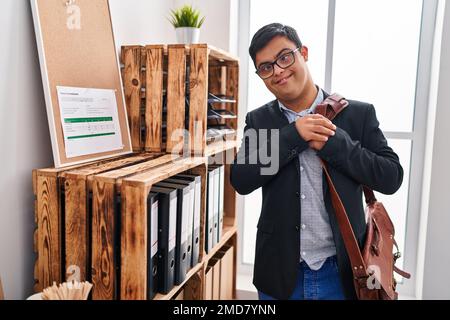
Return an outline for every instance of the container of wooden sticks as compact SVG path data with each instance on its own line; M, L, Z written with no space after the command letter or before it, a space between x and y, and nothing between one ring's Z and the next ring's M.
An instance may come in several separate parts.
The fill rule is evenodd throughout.
M53 286L47 288L43 290L42 295L41 293L42 300L87 300L91 289L93 284L86 282L70 281L72 282L67 282L57 285L54 281Z

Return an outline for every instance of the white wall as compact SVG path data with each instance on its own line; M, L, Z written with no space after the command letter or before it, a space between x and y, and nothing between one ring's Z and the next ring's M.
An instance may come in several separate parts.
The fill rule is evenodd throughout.
M121 45L130 45L162 44L175 43L175 33L167 19L171 5L171 1L156 0L110 0L110 7L116 44L119 50Z
M33 284L33 240L34 220L33 197L31 179L31 172L32 168L49 166L52 162L52 155L39 67L30 8L28 0L3 0L0 12L0 42L2 46L0 53L0 148L1 152L0 161L0 192L1 197L0 206L0 275L2 279L6 298L17 299L23 298L31 292Z
M32 293L34 256L33 249L34 212L31 179L31 169L51 166L53 162L37 52L29 0L2 0L2 10L0 10L0 42L2 46L0 53L0 151L0 272L7 299L24 299ZM111 12L117 47L128 44L175 43L175 32L166 18L170 9L180 1L152 0L111 0ZM233 42L229 40L232 32L237 32L237 26L230 27L230 21L237 21L237 17L230 19L230 12L237 12L236 0L216 0L212 1L200 0L196 6L207 16L200 40L228 50Z
M450 81L450 37L450 6L447 2L445 6L441 46L439 82L438 84L436 112L434 117L435 127L432 145L431 172L429 183L429 197L427 205L427 221L425 218L423 223L427 223L424 250L422 299L450 299L450 278L448 274L450 267L450 204L448 200L450 191L450 168L448 164L450 158L449 137L450 101L450 92L448 88Z
M207 16L200 32L200 42L204 43L208 43L237 55L238 27L238 0L173 0L173 8L177 8L182 5L186 4L190 4L201 11L202 15Z
M121 0L110 0L112 20L117 44L117 46L129 44L139 44L143 45L151 43L158 43L163 44L176 43L175 29L171 25L167 18L170 14L170 9L177 8L185 4L192 4L194 8L198 9L206 18L200 32L200 43L207 43L228 51L237 55L237 48L238 0L181 0L163 1L129 0L125 1Z

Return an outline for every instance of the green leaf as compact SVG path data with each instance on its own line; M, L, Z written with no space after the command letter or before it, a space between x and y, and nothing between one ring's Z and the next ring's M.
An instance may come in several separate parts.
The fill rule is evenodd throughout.
M198 24L197 28L200 28L204 22L205 21L205 17L202 17L202 18Z
M204 15L200 20L200 11L194 8L190 5L185 5L177 9L171 9L170 14L168 18L169 22L176 28L181 27L191 27L200 28L205 20Z

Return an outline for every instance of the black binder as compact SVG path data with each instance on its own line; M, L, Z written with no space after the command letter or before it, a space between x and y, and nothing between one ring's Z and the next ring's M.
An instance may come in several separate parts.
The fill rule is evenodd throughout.
M224 207L224 187L225 171L225 167L222 165L212 165L209 167L213 168L217 168L217 169L219 173L219 191L217 197L218 195L218 221L217 238L217 242L219 242L222 236L223 227Z
M188 272L192 266L193 242L193 230L195 202L195 181L184 180L182 179L177 179L176 176L171 178L164 180L164 182L179 184L183 185L189 188L189 199L190 199L188 211L188 223L187 230L188 234L187 239L187 266L186 271Z
M187 258L188 236L188 220L189 214L190 194L190 190L189 186L162 181L154 185L160 187L171 188L177 190L177 214L176 237L175 264L175 276L174 280L176 285L180 284L185 280L187 271L188 262Z
M174 177L177 181L182 180L190 181L194 182L194 195L195 199L194 204L193 230L192 259L191 266L193 267L200 262L199 260L200 246L199 248L200 242L200 230L201 208L201 191L202 185L201 176L198 175L180 174Z
M166 295L173 287L174 283L175 259L176 243L177 207L177 191L173 189L157 187L153 186L150 192L158 193L158 224L159 228L158 233L158 291Z
M158 290L158 284L157 282L158 278L157 274L158 274L158 230L158 204L159 206L158 198L158 194L151 192L147 198L147 209L148 215L147 219L148 225L147 233L148 253L147 278L148 283L147 286L147 299L152 300Z
M214 230L214 225L215 209L214 205L215 201L214 191L215 185L215 171L212 169L208 169L207 190L207 196L206 229L205 249L206 253L210 252L215 244L214 237L213 238Z

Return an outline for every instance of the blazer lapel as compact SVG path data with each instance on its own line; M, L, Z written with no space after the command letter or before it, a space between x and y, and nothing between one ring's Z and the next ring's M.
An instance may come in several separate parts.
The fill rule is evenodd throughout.
M275 123L275 128L281 128L289 124L289 122L286 117L280 109L279 105L278 100L275 100L270 103L271 104L270 109L269 107L273 119Z

